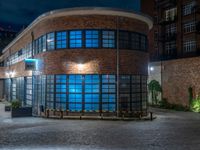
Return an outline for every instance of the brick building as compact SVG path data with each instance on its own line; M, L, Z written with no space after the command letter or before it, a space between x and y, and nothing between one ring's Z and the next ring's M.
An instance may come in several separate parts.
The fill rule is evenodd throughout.
M136 112L146 112L147 106L146 107L147 93L146 86L148 62L147 43L147 34L153 25L151 19L144 15L122 10L102 8L79 8L77 9L67 9L52 11L44 14L39 17L31 24L4 49L0 60L4 62L5 66L0 68L0 77L4 83L4 98L10 101L16 99L22 101L23 106L32 106L34 115L40 115L42 110L54 110L53 116L56 114L56 110L64 110L65 115L76 114L94 114L98 115L102 114L119 115L125 114L132 115Z
M194 97L200 93L199 78L199 71L198 66L200 65L199 60L200 50L199 46L200 38L199 34L200 26L200 10L199 12L200 1L198 0L142 0L142 11L150 15L154 18L154 26L150 33L151 41L152 43L150 49L150 58L151 62L149 66L156 68L152 71L150 71L150 80L155 79L159 81L162 85L163 89L162 97L167 99L171 103L186 105L189 105L189 99L188 88L192 87Z

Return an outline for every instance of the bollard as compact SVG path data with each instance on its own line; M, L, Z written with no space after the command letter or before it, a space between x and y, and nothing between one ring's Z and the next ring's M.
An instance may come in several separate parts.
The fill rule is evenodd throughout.
M63 111L61 109L60 114L60 119L63 119Z
M150 112L150 118L152 122L153 119L153 112Z
M49 109L47 109L47 118L49 118Z

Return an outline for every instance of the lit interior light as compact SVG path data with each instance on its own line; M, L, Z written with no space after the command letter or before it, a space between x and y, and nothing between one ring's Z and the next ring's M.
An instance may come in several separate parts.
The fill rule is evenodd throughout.
M150 71L154 71L154 67L150 67Z
M53 40L52 39L48 39L47 42L53 42Z
M8 71L7 73L6 71L6 76L9 77L14 77L16 73L15 71Z

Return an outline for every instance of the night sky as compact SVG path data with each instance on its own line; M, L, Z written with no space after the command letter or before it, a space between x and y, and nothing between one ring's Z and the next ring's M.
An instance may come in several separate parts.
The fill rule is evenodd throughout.
M88 7L92 6L101 7L111 7L124 9L131 10L139 11L140 7L140 0L0 0L0 26L6 28L9 26L13 29L18 30L22 28L22 26L26 26L29 24L40 15L51 10L64 8L77 7Z

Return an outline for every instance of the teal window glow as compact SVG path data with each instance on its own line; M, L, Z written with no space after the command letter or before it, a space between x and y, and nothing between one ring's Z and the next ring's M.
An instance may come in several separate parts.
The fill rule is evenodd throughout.
M85 44L86 48L98 48L99 46L99 32L96 30L86 30L85 35L86 33L86 37L85 41L86 39Z
M69 75L69 110L72 111L81 111L82 109L82 100L83 96L82 91L83 93L82 84L82 75Z
M99 84L100 82L99 75L85 75L85 111L99 111L99 95L100 89Z
M56 41L57 39L56 44L56 48L58 49L62 49L67 47L67 32L57 32L56 35Z
M69 40L70 44L70 48L81 48L82 46L82 31L70 31L70 33L69 37L70 35L69 39L71 40Z
M105 48L114 48L115 46L115 32L113 31L103 31L102 34L102 41L103 39L102 43L102 47Z

